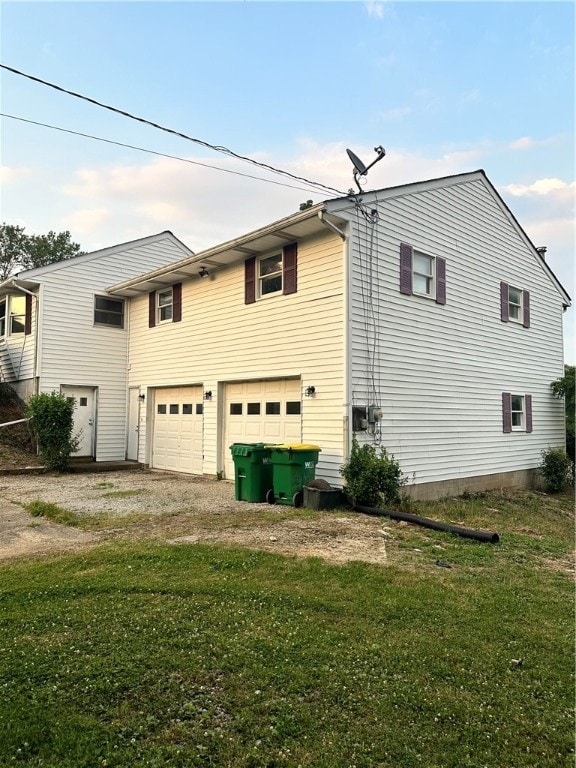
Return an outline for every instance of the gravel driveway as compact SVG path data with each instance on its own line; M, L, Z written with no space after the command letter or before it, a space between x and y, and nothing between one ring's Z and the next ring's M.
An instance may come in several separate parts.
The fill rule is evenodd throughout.
M341 563L356 559L379 564L386 561L387 524L380 519L357 514L345 509L311 512L282 505L256 504L235 500L233 483L162 472L140 470L62 475L0 475L0 560L92 546L107 540L123 537L149 539L173 543L219 542L303 557L314 556ZM52 503L80 516L85 522L83 528L57 524L40 517L34 517L21 506L36 500Z

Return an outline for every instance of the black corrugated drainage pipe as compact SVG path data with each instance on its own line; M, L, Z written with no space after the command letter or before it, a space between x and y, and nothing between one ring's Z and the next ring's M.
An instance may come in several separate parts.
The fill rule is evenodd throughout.
M386 516L392 519L406 522L441 531L449 532L462 537L488 543L497 544L500 538L498 533L473 530L423 517L401 512L385 510L376 508L354 505L353 509L361 513L378 516Z

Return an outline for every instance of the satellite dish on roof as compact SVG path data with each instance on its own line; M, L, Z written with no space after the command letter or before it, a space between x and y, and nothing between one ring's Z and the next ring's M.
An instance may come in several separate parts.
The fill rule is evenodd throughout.
M377 153L377 157L371 164L367 166L349 149L346 150L349 157L354 167L353 176L360 192L362 191L359 179L359 177L365 177L369 169L386 155L384 148L381 145L373 149Z
M360 175L366 175L367 169L363 162L358 158L352 150L348 149L346 151L356 170Z

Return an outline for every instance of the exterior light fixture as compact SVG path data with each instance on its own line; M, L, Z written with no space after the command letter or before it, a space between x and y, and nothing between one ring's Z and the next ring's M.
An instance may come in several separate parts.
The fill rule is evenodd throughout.
M146 394L142 393L138 395L138 399L140 402L144 402L145 400L145 395Z
M212 392L210 391L206 391L204 394L204 400L209 401L212 399Z
M315 386L307 386L304 393L306 397L314 397L316 392Z
M209 273L207 269L204 265L202 265L198 273L201 278L207 277L209 274Z

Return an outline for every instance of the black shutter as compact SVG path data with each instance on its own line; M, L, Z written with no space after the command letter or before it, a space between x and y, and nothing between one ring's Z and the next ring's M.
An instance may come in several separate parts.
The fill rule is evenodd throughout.
M250 304L255 302L256 298L256 257L251 257L245 261L245 304Z
M435 258L436 268L436 303L444 305L446 302L446 261L442 258Z
M533 430L532 404L532 395L526 393L525 398L525 414L526 432L530 434Z
M30 335L32 331L32 296L29 294L25 294L25 320L24 329L25 335Z
M173 284L172 291L173 308L172 319L173 322L180 322L182 318L182 283Z
M528 328L530 327L530 296L529 291L523 290L523 327Z
M149 293L149 317L148 324L150 328L155 327L156 323L156 293L157 292L153 291Z
M412 259L413 249L410 245L402 243L400 245L400 278L399 285L400 293L407 295L412 295L413 290L412 281Z
M502 408L503 430L504 433L508 433L512 432L512 424L511 401L511 393L502 392Z
M292 294L297 292L297 244L293 243L284 247L283 254L283 294L285 295Z
M509 287L507 283L501 282L500 285L500 292L501 314L501 322L508 322L509 318Z

